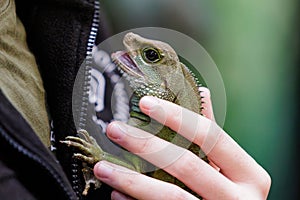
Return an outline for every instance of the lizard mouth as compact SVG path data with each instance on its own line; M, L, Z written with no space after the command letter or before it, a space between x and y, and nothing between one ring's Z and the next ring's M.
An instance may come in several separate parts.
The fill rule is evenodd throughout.
M143 74L136 64L130 56L126 51L117 51L111 55L113 62L119 67L120 67L123 72L127 74L138 78L143 77Z

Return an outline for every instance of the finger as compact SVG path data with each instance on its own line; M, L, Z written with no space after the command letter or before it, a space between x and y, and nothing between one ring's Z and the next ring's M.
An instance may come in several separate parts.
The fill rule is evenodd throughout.
M204 87L199 87L200 94L202 98L202 103L201 107L203 108L201 112L202 115L213 121L215 121L214 112L213 114L213 109L212 105L210 92L208 88Z
M120 166L105 161L101 161L94 166L94 172L97 178L119 191L137 199L194 199L198 199L180 188L174 185L155 179L149 177Z
M159 122L164 124L200 146L201 148L216 165L221 168L222 173L227 177L236 182L250 181L249 177L259 177L257 173L266 174L264 170L229 136L214 122L204 117L170 102L153 97L143 97L140 101L140 107L142 111Z
M204 87L199 87L199 89L202 99L202 106L201 104L202 109L201 114L209 119L213 121L215 121L215 117L214 116L212 103L211 98L210 92L208 88ZM220 168L214 163L209 159L209 163L212 167L218 171L220 171Z
M163 169L180 180L191 189L200 195L208 199L219 199L218 195L222 194L225 196L229 197L236 186L229 180L210 166L196 155L187 150L172 144L151 134L144 131L120 122L114 122L108 125L107 134L110 139L132 152L142 157L153 164ZM214 192L218 190L218 193Z

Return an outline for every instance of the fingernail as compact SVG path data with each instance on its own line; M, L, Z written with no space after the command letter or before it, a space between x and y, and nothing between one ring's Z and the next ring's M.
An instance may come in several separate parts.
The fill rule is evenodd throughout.
M123 124L120 122L114 122L109 125L107 133L109 137L110 138L114 140L119 140L123 138L124 134L128 133L127 132L127 129L124 124Z
M114 200L128 200L129 198L125 195L117 191L113 191L111 195L111 199Z
M144 109L149 110L153 110L153 108L157 106L160 103L158 98L151 96L147 96L143 97L140 101L140 106Z
M94 170L95 176L101 179L105 179L110 178L113 170L112 167L106 164L102 161L101 163L101 161L99 162L95 165Z

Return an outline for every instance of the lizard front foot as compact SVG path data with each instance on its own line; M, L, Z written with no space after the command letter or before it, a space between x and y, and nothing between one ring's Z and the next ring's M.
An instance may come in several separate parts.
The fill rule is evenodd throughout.
M82 135L84 139L80 138L81 137L67 136L65 141L60 141L60 142L69 146L73 147L79 151L81 153L74 153L74 157L93 166L95 164L103 158L104 154L103 150L100 147L92 136L90 136L86 130L82 129L78 131L78 134Z
M74 153L74 157L79 160L83 161L83 169L82 169L84 180L85 178L85 188L82 194L87 196L88 192L88 191L91 186L91 184L93 184L95 189L100 188L101 184L101 182L94 176L93 172L93 168L92 168L98 161L103 160L104 154L103 150L100 147L97 143L95 139L91 136L90 137L89 133L85 130L82 129L78 131L78 134L82 136L82 138L79 137L69 136L66 137L66 140L60 142L67 145L68 146L73 147L79 151L79 153Z

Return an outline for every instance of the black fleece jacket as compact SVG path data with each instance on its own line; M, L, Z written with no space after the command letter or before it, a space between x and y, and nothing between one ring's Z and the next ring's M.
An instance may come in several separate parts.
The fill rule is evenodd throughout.
M68 135L76 135L76 130L72 114L72 91L77 72L86 55L88 48L88 41L93 21L95 22L95 4L94 0L60 0L32 1L16 0L17 13L24 25L27 33L27 40L29 47L35 56L43 79L50 114L53 121L55 137L56 141L62 140ZM81 171L80 165L73 159L71 150L57 142L57 158L60 164L59 165L55 158L43 145L30 127L18 112L10 103L0 91L0 190L0 199L74 199L78 198L83 199L110 199L110 193L111 189L107 186L101 187L100 190L93 192L87 197L82 197L81 192L84 186L80 171ZM100 18L96 44L105 39L107 35Z

